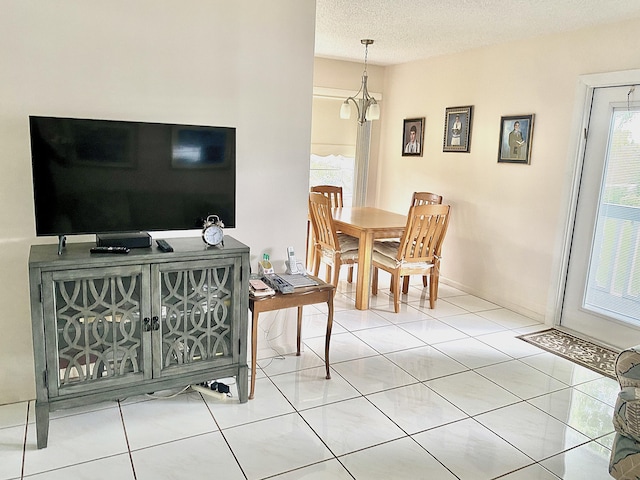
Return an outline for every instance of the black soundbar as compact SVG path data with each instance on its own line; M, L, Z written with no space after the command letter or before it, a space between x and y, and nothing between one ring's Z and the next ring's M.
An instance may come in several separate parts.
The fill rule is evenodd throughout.
M121 233L99 234L96 235L96 245L99 247L117 247L138 248L147 248L152 246L152 238L150 234L146 232L131 232L129 233Z

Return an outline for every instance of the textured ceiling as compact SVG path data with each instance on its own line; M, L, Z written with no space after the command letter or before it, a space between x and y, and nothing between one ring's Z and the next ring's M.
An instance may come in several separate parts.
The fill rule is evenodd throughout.
M343 60L364 61L364 48L359 41L367 37L376 40L368 49L368 63L380 65L391 65L446 54L454 53L484 46L578 29L640 17L640 0L456 0L452 1L432 0L316 0L316 56Z

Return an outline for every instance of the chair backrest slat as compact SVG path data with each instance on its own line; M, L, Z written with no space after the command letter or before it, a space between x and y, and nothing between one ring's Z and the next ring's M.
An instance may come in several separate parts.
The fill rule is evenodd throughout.
M310 192L309 197L309 213L315 238L315 244L335 250L339 250L339 244L333 219L331 209L331 202L329 198L321 193Z
M414 192L412 199L412 205L435 204L442 204L443 198L442 196L434 193L428 192Z
M344 207L343 196L343 191L342 187L338 186L324 185L319 185L311 187L310 191L323 194L330 199L331 203L331 207Z
M401 262L433 262L435 256L440 255L444 238L448 227L450 206L444 205L422 204L424 205L411 205L407 219L407 224L401 240L397 256L397 260Z

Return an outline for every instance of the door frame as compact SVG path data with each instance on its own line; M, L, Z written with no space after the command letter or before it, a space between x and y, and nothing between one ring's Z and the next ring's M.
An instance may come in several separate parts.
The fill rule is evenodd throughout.
M586 145L586 138L594 93L597 88L625 86L631 84L640 84L640 69L584 75L579 76L575 95L572 125L569 138L569 157L568 168L570 172L569 179L565 187L566 192L563 196L566 200L560 207L563 214L560 218L562 227L559 232L555 250L558 254L554 256L553 274L550 290L546 319L546 323L555 326L559 326L563 307L570 253L576 216Z

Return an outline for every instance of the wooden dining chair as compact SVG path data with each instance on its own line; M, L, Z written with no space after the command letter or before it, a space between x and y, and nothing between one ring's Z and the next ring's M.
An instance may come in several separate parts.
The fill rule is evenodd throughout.
M412 198L411 205L436 204L442 204L443 198L442 196L434 193L428 192L414 192ZM402 290L403 294L407 294L408 292L410 280L410 276L408 275L403 278L403 285ZM423 277L423 287L427 288L428 282L428 278L425 274Z
M434 309L437 298L439 280L440 260L442 246L446 233L449 221L450 205L411 205L408 216L406 228L400 241L382 241L378 240L374 242L372 258L373 275L372 280L372 295L377 295L378 269L384 270L392 274L392 288L394 300L394 310L398 314L400 299L400 278L406 276L414 274L429 275L429 294L430 308Z
M341 186L323 185L311 186L310 192L314 192L321 193L326 196L331 200L331 206L332 208L344 206L343 195L343 189Z
M318 185L310 187L310 191L322 194L330 199L332 208L340 207L344 207L343 194L343 189L341 186L325 185ZM347 279L348 283L352 283L353 279L353 266L349 266L348 275ZM309 237L313 234L308 228L307 235L307 246L313 245L313 239ZM309 256L308 254L309 262L312 266L314 263L314 251L312 248Z
M326 268L325 281L337 287L340 269L343 264L352 266L357 263L359 240L346 234L338 233L335 227L331 209L331 201L329 197L317 192L309 192L309 214L313 231L314 245L314 254L313 275L318 276L320 264L325 262Z
M411 205L434 204L442 204L443 198L442 196L434 193L428 192L414 192L412 198Z

